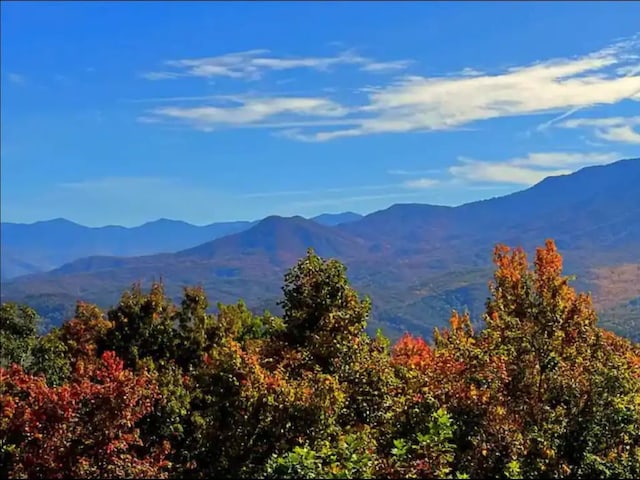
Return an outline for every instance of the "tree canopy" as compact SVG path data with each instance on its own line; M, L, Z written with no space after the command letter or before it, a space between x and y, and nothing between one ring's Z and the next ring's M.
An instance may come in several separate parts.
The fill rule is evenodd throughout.
M281 319L270 314L254 315L245 304L219 305L218 313L209 313L209 301L201 288L186 288L178 305L166 297L162 284L153 284L146 293L139 284L124 293L119 303L105 312L92 305L78 303L75 314L59 328L40 333L36 313L27 306L4 303L0 309L2 350L0 358L0 473L6 477L259 478L552 478L640 478L640 346L599 328L590 295L576 292L562 272L562 258L552 241L547 241L530 264L524 251L499 245L494 250L495 273L486 307L483 329L473 330L468 314L452 312L447 328L435 329L432 340L406 334L393 345L381 332L373 337L365 333L371 305L350 286L344 264L318 257L311 249L284 277Z

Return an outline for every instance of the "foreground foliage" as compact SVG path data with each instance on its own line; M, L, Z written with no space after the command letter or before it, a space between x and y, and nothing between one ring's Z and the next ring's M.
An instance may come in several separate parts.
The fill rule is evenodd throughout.
M381 334L373 338L364 333L371 305L349 286L344 266L334 260L324 261L311 251L285 277L282 318L253 315L243 303L219 306L217 314L210 314L208 301L200 288L187 288L179 306L166 298L161 284L154 284L147 294L137 285L123 295L120 303L105 314L94 306L78 303L74 318L44 335L38 335L35 311L8 303L1 308L0 407L0 474L11 477L98 477L405 478L463 478L640 477L640 347L599 328L589 295L575 293L562 273L562 258L549 240L530 266L523 250L497 246L493 255L496 269L482 331L473 330L468 316L453 312L448 328L434 331L433 343L406 333L394 346Z

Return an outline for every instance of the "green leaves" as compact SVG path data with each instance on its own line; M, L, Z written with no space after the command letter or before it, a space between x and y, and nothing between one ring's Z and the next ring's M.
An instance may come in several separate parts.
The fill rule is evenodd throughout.
M373 478L378 460L374 453L375 449L367 435L368 431L352 432L339 436L336 440L318 442L313 449L308 445L294 447L292 451L280 456L274 456L266 464L264 478L322 478L339 479L362 478Z
M448 328L435 330L433 343L406 334L393 347L380 331L372 338L364 332L371 305L350 287L343 264L320 258L311 251L284 276L284 318L253 314L243 302L218 306L218 313L209 313L209 302L202 288L186 288L178 306L165 296L162 285L156 283L146 292L136 285L106 314L93 305L79 303L73 318L45 335L38 335L35 311L6 303L1 312L2 365L16 364L1 371L0 407L1 473L44 475L305 478L640 477L640 347L598 328L589 296L575 293L562 273L562 260L551 241L538 251L532 268L521 250L497 246L494 257L497 268L487 307L486 329L474 331L469 316L452 312Z
M432 414L424 432L417 432L412 439L397 439L393 441L393 447L390 452L391 456L386 473L392 477L438 477L449 477L452 471L455 447L452 443L454 428L451 420L445 409L441 408Z
M36 343L36 336L39 323L39 318L34 310L24 305L18 305L14 303L5 303L0 306L0 344L2 347L0 351L0 366L6 368L15 363L24 367L28 367L32 361L32 350Z
M281 304L284 310L287 339L293 345L299 345L305 341L309 341L317 335L330 334L335 342L342 342L357 335L365 329L370 309L370 300L360 301L356 292L348 283L345 266L335 260L324 261L310 249L306 256L285 275L284 298Z

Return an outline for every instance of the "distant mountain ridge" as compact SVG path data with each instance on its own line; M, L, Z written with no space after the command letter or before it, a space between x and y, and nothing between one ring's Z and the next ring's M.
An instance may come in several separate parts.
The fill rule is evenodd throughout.
M50 270L77 259L90 256L135 256L173 252L194 246L218 238L245 230L257 224L257 221L243 221L214 223L203 226L197 226L178 220L160 219L134 227L113 226L95 227L87 227L62 218L37 222L31 224L7 223L0 224L0 273L3 280L14 278L21 275L41 272ZM345 212L336 214L322 214L311 220L324 225L334 225L359 219L361 215L351 212Z
M593 290L597 303L600 290L598 271L623 264L640 265L640 160L632 158L601 167L588 167L570 175L548 178L528 189L505 196L454 207L413 204L398 204L351 222L329 226L299 217L268 217L246 229L178 252L129 258L95 257L77 260L45 274L28 275L3 284L3 298L28 299L35 303L46 297L48 304L75 297L105 305L115 302L123 290L132 283L162 278L170 295L178 296L183 285L203 284L213 302L233 302L242 297L254 308L275 309L284 271L313 246L321 256L338 258L348 266L350 278L361 293L371 295L374 306L374 325L398 332L406 329L426 333L447 319L451 309L469 310L476 319L482 311L492 270L491 252L495 243L521 245L530 252L547 238L555 238L565 260L565 272L578 275L577 288ZM639 278L628 282L621 302L627 303L640 296ZM630 304L624 312L633 312L636 304Z

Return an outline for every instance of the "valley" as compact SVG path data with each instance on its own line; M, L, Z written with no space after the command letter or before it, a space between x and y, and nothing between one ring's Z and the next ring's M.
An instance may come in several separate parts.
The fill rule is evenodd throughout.
M513 194L454 207L401 203L362 217L356 214L323 215L315 219L271 216L257 222L237 222L198 227L180 222L160 221L133 229L114 227L95 229L69 225L62 220L22 226L20 233L16 226L3 224L2 256L20 246L52 260L68 262L47 272L36 272L2 281L2 300L26 301L55 324L71 312L78 298L105 307L115 304L124 290L138 281L147 287L152 281L162 280L169 295L177 299L185 286L202 285L213 302L232 303L241 298L255 311L267 309L277 314L282 276L311 247L322 257L337 258L347 266L350 280L361 293L371 296L373 306L372 330L379 327L394 337L407 330L429 336L432 329L445 323L452 309L470 312L475 323L481 319L492 273L490 253L496 243L524 247L529 254L547 238L554 238L565 259L565 272L577 276L575 287L591 291L605 321L618 333L638 339L637 299L640 295L640 160L628 159L604 166L587 167L573 174L548 178L533 187ZM34 264L35 253L16 258L27 264ZM614 312L622 312L630 319L623 321L613 320Z

